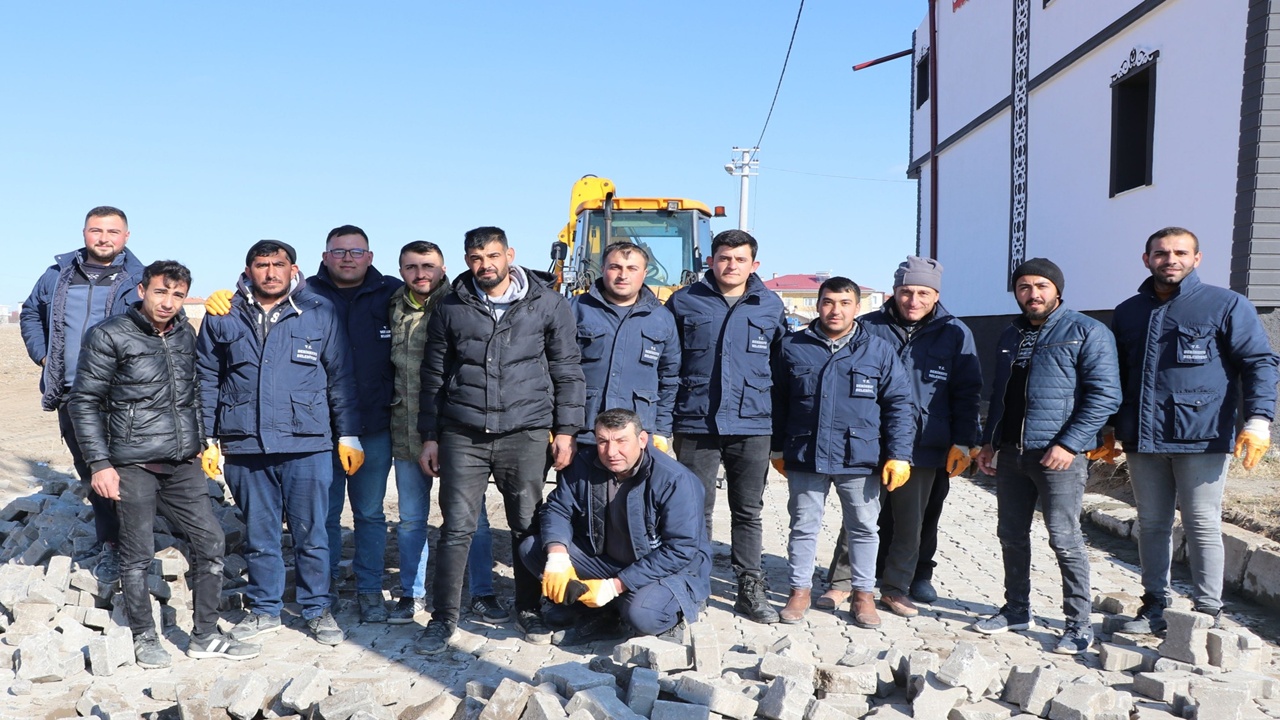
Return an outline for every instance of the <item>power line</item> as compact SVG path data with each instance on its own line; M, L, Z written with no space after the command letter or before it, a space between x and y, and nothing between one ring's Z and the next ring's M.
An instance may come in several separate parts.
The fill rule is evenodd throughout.
M874 178L839 175L785 169L769 166L758 166L762 169L767 169L779 172L840 179L874 182L897 183L915 183L915 180L907 179L896 179Z
M755 150L752 156L753 159L760 146L766 131L779 95L781 86L783 81L794 42L804 5L804 0L800 0L799 6L789 43L773 98L758 140L755 146Z

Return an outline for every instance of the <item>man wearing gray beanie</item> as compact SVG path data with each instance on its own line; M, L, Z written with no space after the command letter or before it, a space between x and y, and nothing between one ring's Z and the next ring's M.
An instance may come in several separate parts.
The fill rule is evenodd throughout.
M919 613L911 599L928 603L938 599L931 581L939 518L949 487L949 478L962 472L969 466L970 450L978 444L980 395L983 384L980 365L971 331L939 303L943 266L935 259L910 256L895 271L894 294L878 311L866 314L858 319L864 330L885 340L894 348L912 380L914 401L921 411L913 449L914 465L910 481L890 494L882 493L877 571L881 592L880 605L891 612L909 618ZM831 588L816 602L820 608L838 608L849 594L851 573L846 546L839 541L828 577Z
M1063 274L1056 264L1044 258L1033 258L1020 265L1013 273L1014 296L1022 312L1001 335L990 408L977 463L983 473L996 476L998 527L1004 565L1005 603L996 615L977 621L972 628L985 635L1030 628L1034 623L1030 605L1031 563L1030 530L1038 499L1062 576L1065 630L1054 652L1073 655L1085 652L1092 643L1090 568L1079 520L1087 472L1085 452L1097 447L1100 430L1120 405L1119 371L1114 339L1106 325L1062 305Z

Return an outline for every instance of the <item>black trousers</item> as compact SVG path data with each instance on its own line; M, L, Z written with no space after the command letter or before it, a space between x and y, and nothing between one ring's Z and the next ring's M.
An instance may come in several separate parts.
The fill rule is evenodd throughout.
M674 447L678 460L700 478L704 487L704 513L708 538L712 538L712 517L716 494L716 479L720 466L724 465L731 518L731 559L735 575L761 572L763 495L769 464L771 437L762 436L675 435Z
M119 540L119 520L115 502L99 495L89 486L88 498L93 509L96 535L99 544L106 542L117 544ZM72 455L74 467L81 481L88 485L91 479L92 474L83 457L73 425L70 419L67 405L64 401L58 408L57 412L61 436Z
M514 556L525 538L536 531L536 517L543 501L543 487L550 464L549 429L541 429L491 434L464 428L442 430L439 436L439 504L443 520L436 551L436 564L433 582L433 619L457 624L460 614L461 592L471 540L475 532L490 474L503 497ZM538 578L517 559L513 563L515 586L515 607L518 611L538 608L541 588Z
M922 518L918 558L913 580L932 580L938 541L938 531L940 519L950 487L950 478L944 468L938 468ZM827 576L828 585L833 589L851 591L851 571L844 534L840 532ZM883 504L879 520L880 534L880 548L877 560L876 576L882 577L887 552L892 543L894 528L892 508L887 504Z
M119 547L122 585L131 629L135 636L151 631L154 627L147 581L148 570L155 555L154 520L158 512L183 536L189 546L194 610L194 633L201 636L216 631L222 580L225 536L213 513L206 480L198 461L194 459L178 467L173 474L158 474L136 465L117 467L120 478L120 498L118 502L120 525Z

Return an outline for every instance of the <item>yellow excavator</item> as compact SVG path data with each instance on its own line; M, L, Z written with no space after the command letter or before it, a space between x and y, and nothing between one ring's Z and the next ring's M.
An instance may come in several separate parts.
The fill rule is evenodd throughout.
M552 272L561 291L567 296L586 292L601 274L605 246L615 242L628 241L644 248L649 255L646 283L663 302L678 288L698 281L704 269L703 258L709 257L711 240L710 218L724 216L723 207L715 207L715 213L704 203L682 198L618 198L612 180L586 174L572 187L568 221L551 248Z

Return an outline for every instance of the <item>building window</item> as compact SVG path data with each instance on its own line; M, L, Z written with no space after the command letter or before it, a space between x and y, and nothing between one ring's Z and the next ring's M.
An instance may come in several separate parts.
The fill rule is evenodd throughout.
M916 90L915 107L920 108L925 102L929 100L929 94L930 82L929 78L930 70L930 59L927 51L917 63L916 68L915 82Z
M1156 62L1158 51L1139 54L1135 50L1118 73L1112 77L1112 122L1110 196L1152 183L1152 172L1156 79Z

